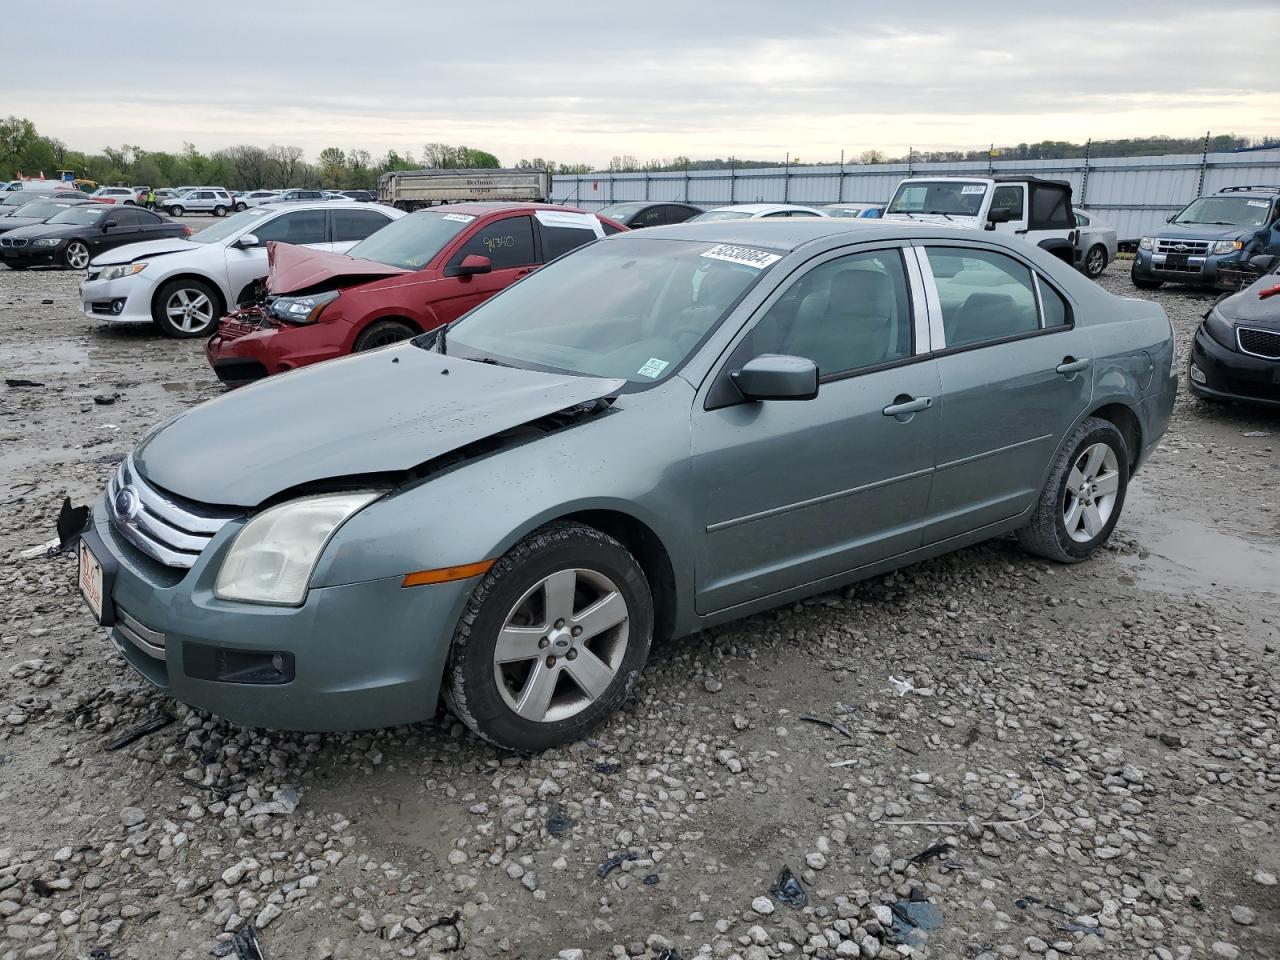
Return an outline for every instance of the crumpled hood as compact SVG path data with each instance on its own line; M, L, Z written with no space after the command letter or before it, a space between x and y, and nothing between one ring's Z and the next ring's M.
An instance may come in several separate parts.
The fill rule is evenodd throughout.
M1245 239L1251 236L1258 228L1235 225L1193 224L1178 224L1166 223L1155 230L1151 235L1158 238L1177 239L1181 238L1218 240L1225 239Z
M269 271L266 285L269 293L282 294L303 290L327 281L333 281L335 285L344 280L355 278L374 278L401 274L410 272L401 268L368 260L355 258L341 254L278 242L270 242L268 246Z
M130 263L146 257L152 257L163 254L201 251L209 249L210 245L197 243L179 238L168 238L128 244L100 254L92 261L94 265L106 265Z
M445 356L405 343L271 377L194 407L151 435L134 453L135 464L147 479L171 493L206 504L254 507L277 493L305 483L353 475L404 471L476 441L573 406L614 395L626 381L535 372Z

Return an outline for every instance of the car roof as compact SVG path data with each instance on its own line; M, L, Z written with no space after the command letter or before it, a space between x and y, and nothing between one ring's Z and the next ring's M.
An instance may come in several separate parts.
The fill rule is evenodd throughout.
M471 202L438 205L426 209L434 211L461 213L482 216L504 211L537 210L558 211L574 213L587 213L591 212L567 205L544 203L509 201L475 201Z
M752 213L762 213L799 209L818 209L799 204L781 203L749 203L745 204L726 205L711 208L705 212L712 212L724 210L731 210Z
M353 207L357 206L361 209L367 209L372 206L368 204L363 204L348 199L343 201L312 201L269 203L262 204L250 209L254 211L289 211L322 210L334 209L336 205L340 207L345 203L350 203ZM371 205L375 208L385 205Z
M825 218L814 217L690 222L619 234L608 239L629 238L672 239L770 248L789 252L811 243L828 239L843 239L849 242L900 241L918 239L962 239L987 241L1017 249L1028 246L1025 241L1010 234L914 221L898 221L881 219Z

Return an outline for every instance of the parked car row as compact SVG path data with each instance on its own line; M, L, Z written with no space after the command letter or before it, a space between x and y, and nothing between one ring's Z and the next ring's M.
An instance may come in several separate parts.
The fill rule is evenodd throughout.
M82 291L91 317L147 316L167 283L146 280L170 258L226 272L225 288L205 283L208 299L239 297L229 264L262 261L262 234L303 213L266 253L266 300L226 317L205 349L222 379L262 381L186 411L148 434L118 468L80 540L80 583L91 613L137 672L173 697L252 727L359 730L430 717L441 694L467 727L505 749L540 750L585 737L625 702L653 644L1010 532L1031 552L1061 563L1088 559L1105 544L1120 517L1129 483L1163 435L1175 400L1178 373L1172 326L1157 303L1113 296L1075 271L1073 259L1001 229L961 229L946 215L874 219L802 215L720 218L635 230L599 215L545 204L456 204L413 213L326 203L265 205L236 215L187 241L128 246L93 260ZM389 221L342 254L331 249L337 218L358 211ZM268 375L355 350L357 355L279 376Z

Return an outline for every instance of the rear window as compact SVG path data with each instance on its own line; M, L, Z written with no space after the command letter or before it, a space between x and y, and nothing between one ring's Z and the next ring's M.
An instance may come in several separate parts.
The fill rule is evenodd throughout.
M589 229L574 227L551 226L540 224L544 261L550 261L561 255L596 239L595 232Z

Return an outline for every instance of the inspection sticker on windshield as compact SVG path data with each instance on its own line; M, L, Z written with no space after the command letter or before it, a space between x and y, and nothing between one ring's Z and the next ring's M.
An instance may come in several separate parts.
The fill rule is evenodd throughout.
M971 184L967 185L963 185L961 191L962 195L975 194L980 194L984 193L986 189L985 185L975 184Z
M638 369L637 374L645 377L654 378L658 377L669 364L668 362L660 359L651 357Z
M1251 207L1259 207L1264 208L1268 206L1268 201L1252 200L1247 201L1247 205Z
M448 221L464 223L468 223L474 220L476 216L457 213L444 214L443 219Z
M760 269L767 267L782 258L778 255L770 253L763 250L742 246L729 244L718 244L700 255L705 258L710 258Z

